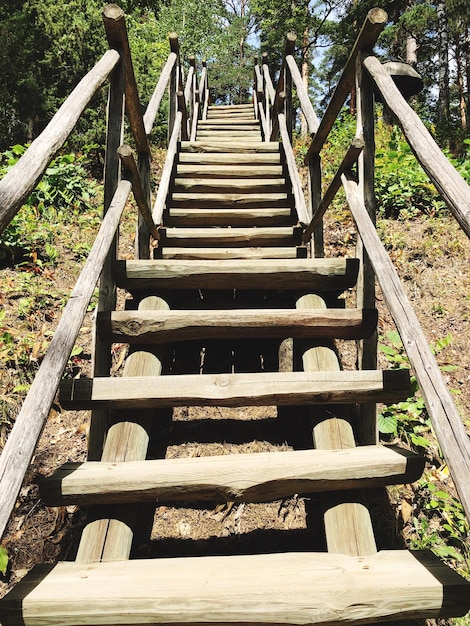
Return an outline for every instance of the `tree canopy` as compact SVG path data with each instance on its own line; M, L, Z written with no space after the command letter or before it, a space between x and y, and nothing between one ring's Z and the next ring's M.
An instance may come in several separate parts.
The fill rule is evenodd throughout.
M469 105L470 57L470 6L466 0L289 0L143 0L117 0L126 13L130 41L142 103L146 105L168 52L168 32L178 32L182 59L194 54L198 60L207 59L212 97L219 102L234 102L246 100L250 92L254 55L265 51L274 71L279 66L286 32L297 33L297 51L304 79L317 106L321 107L327 102L367 11L375 5L383 6L389 14L389 24L380 38L378 51L384 57L398 57L414 65L423 78L426 88L414 103L443 140L459 143L468 135L467 113ZM4 0L0 5L0 149L31 140L42 130L65 97L107 48L101 16L102 0ZM85 142L100 141L99 134L104 128L104 109L106 95L102 93L92 104L78 130Z

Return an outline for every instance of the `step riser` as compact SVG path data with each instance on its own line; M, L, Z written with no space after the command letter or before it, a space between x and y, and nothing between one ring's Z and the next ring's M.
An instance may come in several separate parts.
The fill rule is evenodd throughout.
M254 178L283 178L283 167L275 165L271 166L254 165L247 167L239 167L232 165L225 166L223 165L202 165L180 164L177 168L176 174L178 178L196 178L223 179L227 178L231 179L238 178L242 179L247 178L253 179Z
M186 193L197 194L202 193L206 194L221 193L232 194L236 192L240 193L259 194L283 193L287 198L287 186L284 178L255 180L245 179L222 180L212 179L191 179L175 178L173 193Z
M253 249L252 248L244 249L237 248L233 249L227 248L222 249L212 248L189 248L185 246L184 248L170 247L165 247L160 257L164 259L189 260L203 260L212 259L216 260L237 259L243 260L248 259L286 259L307 258L307 249L304 247L291 248L287 247L278 247L274 248L270 247Z

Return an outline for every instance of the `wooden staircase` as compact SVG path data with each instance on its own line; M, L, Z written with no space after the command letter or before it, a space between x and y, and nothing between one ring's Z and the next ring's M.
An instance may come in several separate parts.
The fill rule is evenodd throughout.
M378 402L393 403L407 398L410 378L407 371L354 371L341 369L334 339L358 340L370 336L376 329L377 311L342 308L338 295L354 286L360 267L357 259L310 259L301 243L303 224L299 225L281 143L264 142L251 105L210 107L207 119L199 122L196 141L181 144L155 259L117 262L114 269L117 285L133 294L133 309L98 314L97 329L101 341L130 343L130 351L121 377L70 380L63 383L59 400L64 408L94 410L91 446L96 450L104 414L107 423L102 457L64 465L41 485L43 499L49 506L90 505L89 522L83 532L76 561L35 568L0 604L2 625L55 626L173 624L359 624L413 618L463 615L470 607L469 584L430 554L403 550L379 550L368 504L368 488L415 481L421 474L425 460L408 451L379 445L358 445L359 405ZM133 537L144 503L261 502L317 492L323 550L233 555L144 559L134 558ZM167 410L179 406L232 407L276 406L284 441L300 441L288 451L193 458L150 458L153 433L172 429ZM279 346L287 337L293 340L293 357L279 364Z

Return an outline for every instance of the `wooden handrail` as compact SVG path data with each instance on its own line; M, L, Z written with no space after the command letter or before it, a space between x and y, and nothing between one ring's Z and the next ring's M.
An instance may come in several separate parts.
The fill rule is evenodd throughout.
M308 127L310 133L313 134L317 131L320 123L311 102L302 80L302 78L296 62L292 55L286 55L286 63L288 67L295 85L303 114L304 114Z
M135 141L138 152L150 154L150 150L144 124L134 71L125 22L125 15L122 9L115 4L107 4L103 10L103 20L109 44L111 48L115 48L122 54L125 67L125 96L126 110L128 115L130 128Z
M281 137L288 170L291 181L298 221L302 224L307 224L309 221L309 217L306 205L300 177L295 161L295 157L293 151L287 127L286 117L284 113L279 113L277 117Z
M177 60L177 56L175 52L171 52L161 73L160 77L150 100L143 118L145 131L147 135L151 132L163 97L165 93L171 74L173 68Z
M0 182L0 233L8 225L37 184L52 158L63 145L74 128L80 116L94 95L107 78L120 59L119 53L115 50L108 50L90 71L82 79L64 102L42 133L34 140L28 149L11 169L7 173Z
M131 182L121 181L113 200L104 218L92 248L64 310L51 342L20 411L0 457L0 501L3 505L0 509L0 538L4 532L30 462L56 394L59 383L84 319L91 298L116 231L131 189Z
M470 187L464 180L444 155L419 117L409 105L403 97L390 76L376 58L371 55L365 58L363 63L375 82L386 104L396 116L411 147L419 162L441 195L466 234L470 239Z
M376 42L378 37L385 26L387 19L387 14L383 9L375 8L370 10L368 14L352 50L332 97L306 155L303 162L307 165L313 153L318 155L353 85L355 78L356 60L360 51L365 50L372 49Z
M168 145L167 154L160 181L157 194L152 213L153 222L158 225L161 224L164 209L169 188L174 161L176 155L183 116L181 111L178 111L176 115L173 131Z
M400 280L391 260L383 245L360 197L357 183L350 176L342 175L342 181L348 202L358 231L374 269L389 310L395 323L421 391L436 435L467 516L470 517L470 440L466 432L461 418L425 337L418 320L402 286Z

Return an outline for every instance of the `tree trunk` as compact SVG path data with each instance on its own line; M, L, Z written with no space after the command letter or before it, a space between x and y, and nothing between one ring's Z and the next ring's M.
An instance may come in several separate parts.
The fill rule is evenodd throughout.
M440 0L437 5L438 46L438 86L439 90L438 103L437 120L441 131L447 129L449 121L449 39L447 18L445 6L445 2Z
M459 93L459 107L461 128L464 132L467 128L466 109L467 107L465 97L465 89L463 72L462 61L463 57L460 39L460 34L456 32L455 39L455 49L456 63L457 81Z

